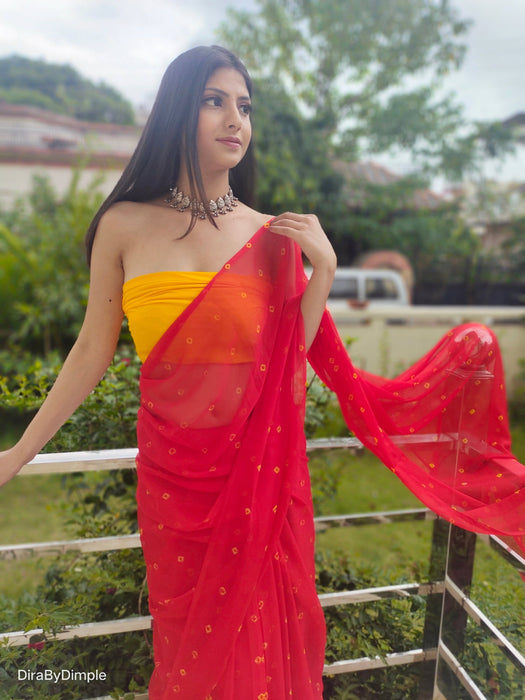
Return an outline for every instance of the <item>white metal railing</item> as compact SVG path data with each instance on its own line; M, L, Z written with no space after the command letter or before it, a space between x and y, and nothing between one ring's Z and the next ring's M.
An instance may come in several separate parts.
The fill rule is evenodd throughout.
M409 583L350 591L320 594L322 608L396 598L404 598L414 595L444 598L448 594L454 599L476 624L480 626L515 666L525 671L525 658L506 638L454 582L453 572L446 570L442 579L423 583ZM338 661L325 666L324 672L331 675L375 669L402 664L444 661L472 698L484 699L483 695L445 643L440 637L435 646L373 657ZM20 476L134 468L137 449L124 449L39 455L21 470ZM84 552L97 552L140 547L139 535L135 533L129 535L0 546L0 560L17 560L36 555L54 555L72 551ZM412 520L428 520L443 524L439 518L425 507L394 511L322 517L315 519L316 529L320 531L331 527L354 526L373 523L380 524ZM136 616L123 619L87 623L65 627L53 637L65 641L72 639L147 630L151 627L151 616ZM308 440L308 449L362 449L362 444L355 438ZM525 560L498 538L483 536L487 541L515 567L525 571ZM42 628L24 631L0 632L0 636L13 646L27 645L32 637L43 634Z

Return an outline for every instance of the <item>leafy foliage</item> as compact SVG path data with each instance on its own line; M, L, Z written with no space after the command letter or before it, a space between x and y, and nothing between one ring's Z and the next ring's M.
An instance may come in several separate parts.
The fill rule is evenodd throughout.
M510 698L517 700L525 700L525 689L523 685L523 674L506 659L498 648L476 624L469 620L466 631L464 648L459 660L469 672L487 699ZM511 629L518 631L521 627L521 636L523 641L523 625L519 623L515 620L510 622ZM467 699L472 696L461 690L458 696L459 700ZM495 592L495 597L499 594Z
M460 66L465 54L463 39L469 25L448 2L420 0L393 3L388 0L257 0L258 12L232 10L219 32L220 38L241 56L256 77L266 77L281 83L301 107L301 112L316 124L320 136L344 158L354 160L363 152L409 150L415 162L429 171L441 171L456 179L467 169L475 167L480 158L509 152L513 135L496 124L465 124L461 109L451 96L438 97L438 89L447 74Z
M101 381L72 416L45 447L45 452L59 452L131 447L136 444L135 426L138 407L138 380L140 364L132 348L121 347ZM16 410L23 413L34 412L39 408L53 384L61 367L60 363L36 360L26 368L26 373L0 377L0 394L4 409Z
M118 91L104 83L95 84L80 75L75 69L68 65L51 64L44 61L14 55L0 59L0 99L9 103L31 105L88 121L122 124L134 124L133 107Z
M25 595L19 601L1 600L0 629L43 629L44 636L32 640L27 648L0 648L2 660L0 678L7 697L53 698L67 700L114 692L118 698L126 691L144 690L152 669L151 633L114 635L62 643L53 641L53 634L65 625L148 614L144 562L140 548L99 553L61 556L47 569L45 581L33 596ZM102 381L46 447L47 451L69 451L126 447L135 444L135 432L139 362L131 349L123 347L119 352ZM61 507L76 538L101 537L134 533L138 530L135 498L136 474L134 470L119 471L75 474L64 479L67 495ZM27 367L24 374L0 378L0 390L3 405L19 411L33 412L44 399L60 368L58 363L37 361ZM50 683L30 680L15 681L17 668L33 671L49 668L91 672L97 669L107 674L107 679L92 682L64 681L55 687Z
M502 157L514 148L512 132L499 124L467 123L453 96L440 97L443 77L461 65L465 52L464 38L469 25L448 2L419 0L395 3L388 0L257 0L255 11L229 10L228 20L219 28L218 38L241 56L254 77L254 134L259 168L259 208L270 213L291 210L317 213L329 235L341 265L354 265L361 254L376 249L398 250L406 255L415 269L416 281L431 279L437 291L457 283L467 303L471 298L473 269L478 257L479 241L463 222L457 205L446 204L436 210L414 206L414 192L425 187L430 174L440 173L457 180L466 172L475 172L487 158ZM334 168L337 159L348 162L376 152L410 153L413 169L420 174L389 185L369 185L344 179Z
M425 605L424 600L416 595L402 600L395 599L352 605L330 607L325 610L327 625L327 639L326 658L327 664L342 659L353 659L365 656L383 658L389 653L421 648ZM363 698L388 698L392 700L408 700L418 697L419 671L413 666L407 666L338 676L327 676L324 685L324 697L331 700L359 700ZM317 567L318 589L320 593L368 588L382 583L378 572L353 567L343 555L325 554L317 556Z
M280 84L272 79L264 78L255 81L256 107L254 118L254 140L258 169L257 205L260 210L267 212L294 211L315 212L329 231L337 230L347 210L341 197L343 178L334 171L325 141L320 137L318 125L314 120L305 119L292 98Z
M452 261L463 262L474 259L480 248L479 239L461 218L458 203L446 203L435 209L414 206L413 201L416 192L422 185L417 178L408 177L387 185L374 185L354 180L347 184L349 196L353 199L353 204L347 215L347 223L352 236L337 236L336 241L340 262L348 263L372 249L392 249L404 254L412 264L416 280L448 278L448 283L453 281ZM463 280L463 266L458 277Z
M102 177L96 176L86 190L79 185L81 168L73 173L69 187L63 197L58 196L47 177L35 176L32 190L28 198L18 200L9 211L0 212L0 327L6 346L45 355L54 350L65 356L78 334L84 314L88 291L89 271L85 261L83 239L89 223L102 200L102 196L98 189Z

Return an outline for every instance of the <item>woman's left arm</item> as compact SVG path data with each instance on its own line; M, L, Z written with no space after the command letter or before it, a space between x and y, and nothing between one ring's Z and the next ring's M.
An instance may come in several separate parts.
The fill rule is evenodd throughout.
M275 233L286 236L296 241L312 265L313 271L302 298L301 307L304 321L306 350L309 349L317 333L325 308L337 265L337 259L332 246L315 215L304 215L287 212L273 219L270 224L269 230Z

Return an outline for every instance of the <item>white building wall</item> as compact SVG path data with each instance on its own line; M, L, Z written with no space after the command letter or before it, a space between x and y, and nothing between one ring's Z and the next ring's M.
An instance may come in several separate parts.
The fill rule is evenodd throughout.
M36 175L44 175L48 176L53 186L60 195L67 190L71 180L73 169L66 166L59 166L32 164L0 163L0 208L5 209L10 207L18 197L22 197L31 191L33 178ZM104 180L99 190L107 195L113 188L121 174L121 170L103 170ZM81 187L88 187L94 178L102 172L92 169L87 169L82 172L80 181Z

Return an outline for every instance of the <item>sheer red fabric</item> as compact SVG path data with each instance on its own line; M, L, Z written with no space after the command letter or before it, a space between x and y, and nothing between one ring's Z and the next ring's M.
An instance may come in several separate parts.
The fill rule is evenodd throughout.
M290 697L308 700L321 699L325 633L324 620L315 589L313 558L313 516L303 428L306 372L306 359L300 302L306 281L297 245L262 228L223 268L161 338L143 365L138 430L139 452L137 460L139 524L146 563L154 633L155 667L150 686L150 699L271 700ZM322 379L336 391L349 426L431 509L465 527L522 538L524 468L510 456L501 363L495 339L487 328L471 326L455 330L415 366L394 381L356 371L327 313L308 358Z

